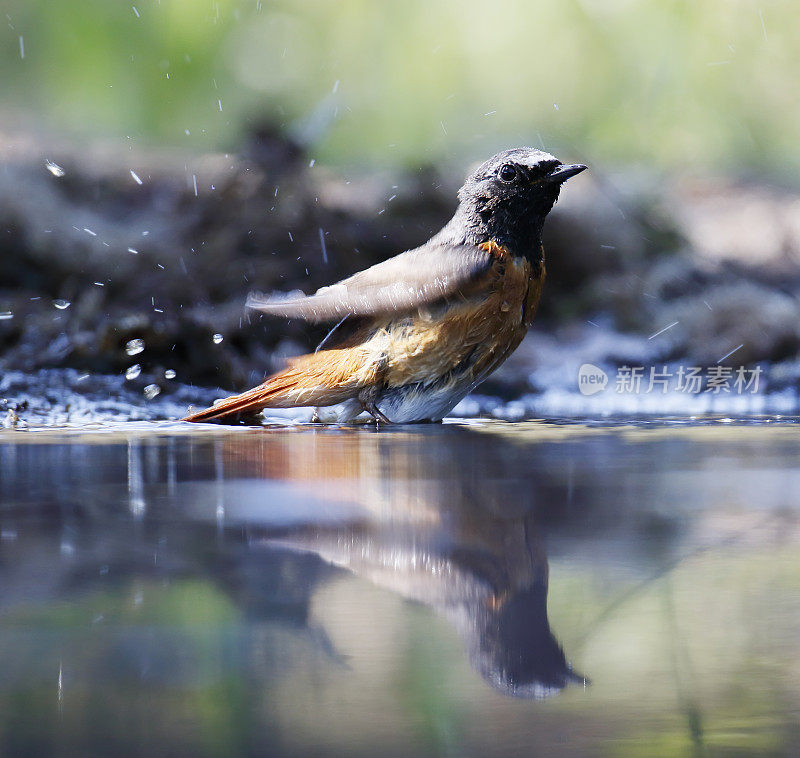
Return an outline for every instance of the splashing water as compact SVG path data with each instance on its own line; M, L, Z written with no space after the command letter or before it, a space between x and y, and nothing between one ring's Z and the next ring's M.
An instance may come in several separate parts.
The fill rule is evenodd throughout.
M132 356L136 355L144 351L145 347L145 343L143 339L139 338L130 340L126 344L125 350L128 356Z
M50 173L59 178L64 176L66 172L62 167L55 163L49 160L45 160L45 166Z
M156 384L150 384L143 389L143 393L146 399L150 400L154 398L159 395L161 391L160 387Z

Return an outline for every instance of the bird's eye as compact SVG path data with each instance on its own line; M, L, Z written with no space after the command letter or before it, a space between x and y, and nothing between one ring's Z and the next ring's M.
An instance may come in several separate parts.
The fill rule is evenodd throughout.
M512 182L516 178L517 174L517 169L511 164L505 164L499 169L498 175L501 180L505 182Z

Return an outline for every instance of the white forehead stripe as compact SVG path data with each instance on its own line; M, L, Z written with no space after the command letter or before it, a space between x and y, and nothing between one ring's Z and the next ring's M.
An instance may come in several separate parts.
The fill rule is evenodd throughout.
M550 154L545 152L541 152L536 162L537 164L546 161L558 161L558 159L554 156Z

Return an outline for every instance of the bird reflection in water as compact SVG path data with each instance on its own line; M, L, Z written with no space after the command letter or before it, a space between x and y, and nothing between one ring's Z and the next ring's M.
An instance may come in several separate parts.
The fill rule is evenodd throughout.
M313 500L358 506L346 520L318 521L276 530L265 526L251 532L262 545L310 553L411 600L430 606L453 622L466 643L473 666L499 691L516 697L545 698L573 682L587 683L584 677L573 672L549 626L547 613L548 565L537 521L537 497L542 491L528 485L536 473L529 470L523 476L502 465L514 460L513 444L500 438L487 445L486 436L465 428L453 433L391 431L372 434L358 431L263 435L261 444L231 439L225 446L226 473L285 480Z

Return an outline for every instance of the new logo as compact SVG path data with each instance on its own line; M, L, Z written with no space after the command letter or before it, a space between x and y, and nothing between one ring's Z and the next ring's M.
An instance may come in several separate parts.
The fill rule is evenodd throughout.
M588 396L593 395L604 390L608 382L608 376L601 368L589 363L585 363L580 366L578 373L578 387L580 392L584 395Z

